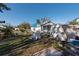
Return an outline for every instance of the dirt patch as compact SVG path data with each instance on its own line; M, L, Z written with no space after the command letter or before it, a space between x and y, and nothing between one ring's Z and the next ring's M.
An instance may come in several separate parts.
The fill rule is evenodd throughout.
M36 46L31 47L27 49L24 49L24 51L22 55L30 56L36 52L40 51L40 50L44 49L44 46L40 45L36 45Z

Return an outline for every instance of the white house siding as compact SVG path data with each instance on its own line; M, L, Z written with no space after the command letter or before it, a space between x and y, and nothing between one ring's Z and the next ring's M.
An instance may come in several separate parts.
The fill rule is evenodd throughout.
M51 33L52 32L54 27L54 23L51 22L51 23L42 24L41 29L43 32L50 32ZM51 27L48 27L49 26Z
M41 31L41 27L31 27L31 30L34 32Z

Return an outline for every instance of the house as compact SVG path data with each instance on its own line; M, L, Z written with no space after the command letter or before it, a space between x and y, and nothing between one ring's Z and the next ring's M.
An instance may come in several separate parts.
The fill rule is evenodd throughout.
M52 32L55 25L54 23L50 21L47 21L41 24L41 31L44 32L50 32L51 33Z
M39 31L40 32L50 32L51 34L53 27L56 25L54 23L50 21L46 18L42 19L40 24L34 24L31 28L32 31L35 32Z
M39 31L40 33L41 29L41 26L37 24L34 24L31 28L32 31L35 32Z

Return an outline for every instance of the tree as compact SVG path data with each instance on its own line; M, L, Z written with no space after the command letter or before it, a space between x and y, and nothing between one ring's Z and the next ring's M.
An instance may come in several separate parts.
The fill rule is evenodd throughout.
M23 32L27 30L25 29L31 29L31 27L29 23L26 23L24 22L18 25L19 29Z
M6 28L5 28L0 31L4 32L4 38L11 37L13 34L13 30L12 32L13 28L13 27L9 25L5 25Z
M70 22L68 23L74 25L75 25L79 24L76 20L78 19L76 19Z
M2 3L0 3L0 12L3 12L3 10L12 10L8 7L6 7L8 6Z
M41 23L40 19L37 19L36 23L38 24L42 24Z

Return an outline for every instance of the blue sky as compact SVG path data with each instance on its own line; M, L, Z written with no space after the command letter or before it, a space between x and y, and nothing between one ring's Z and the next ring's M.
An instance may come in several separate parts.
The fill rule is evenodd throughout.
M13 25L17 25L21 23L22 22L27 22L31 24L31 25L35 23L36 21L36 19L43 17L47 17L52 21L56 23L67 23L67 22L72 20L78 17L79 17L79 4L63 4L65 3L61 4L62 3L58 4L54 3L48 4L44 4L46 3L42 4L38 3L40 4L36 3L38 4L31 3L30 4L24 3L26 4L18 3L8 3L10 4L5 4L12 9L10 10L12 11L4 11L4 13L0 13L0 20L5 20L7 24L8 23L9 23Z

